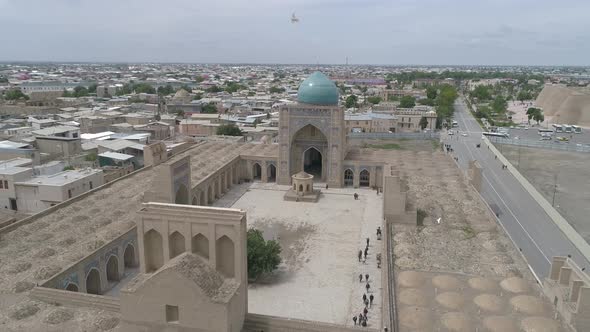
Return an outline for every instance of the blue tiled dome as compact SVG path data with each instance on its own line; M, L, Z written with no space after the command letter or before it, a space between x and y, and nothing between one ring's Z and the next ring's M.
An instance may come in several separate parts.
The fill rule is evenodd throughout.
M327 76L320 72L315 72L304 80L299 87L298 92L298 102L302 103L318 105L338 105L339 96L338 89L334 83Z

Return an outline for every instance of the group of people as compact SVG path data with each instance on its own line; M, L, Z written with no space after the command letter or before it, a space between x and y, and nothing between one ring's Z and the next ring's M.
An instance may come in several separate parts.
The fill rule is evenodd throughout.
M367 272L364 276L361 272L358 277L359 279L359 283L364 284L365 291L362 297L362 302L364 309L358 315L354 315L352 318L354 325L356 325L364 327L368 326L368 314L376 297L371 293L370 276ZM366 245L364 250L359 250L358 254L358 258L359 262L363 262L365 265L368 254L370 243L370 238L366 238ZM377 239L380 240L382 236L382 231L379 226L376 231ZM380 266L380 262L378 262L379 268Z

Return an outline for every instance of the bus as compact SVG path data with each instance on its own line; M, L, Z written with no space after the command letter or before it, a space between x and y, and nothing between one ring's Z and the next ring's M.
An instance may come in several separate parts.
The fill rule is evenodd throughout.
M565 133L572 133L573 131L573 129L571 125L569 125L565 124L561 126L563 127Z
M509 138L509 134L507 133L489 132L483 132L482 135L490 137L497 137L504 138L508 139Z
M577 134L581 134L582 133L582 129L581 127L576 125L572 125L573 132Z
M555 130L556 133L560 133L563 132L563 128L562 125L557 124L553 124L553 126Z
M538 130L538 134L541 135L551 135L555 132L551 129L549 129L539 128Z

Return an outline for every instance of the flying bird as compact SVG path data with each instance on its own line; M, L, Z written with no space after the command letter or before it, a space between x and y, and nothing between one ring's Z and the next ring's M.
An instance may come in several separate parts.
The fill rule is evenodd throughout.
M297 23L299 22L299 18L296 17L295 13L293 13L291 17L291 23Z

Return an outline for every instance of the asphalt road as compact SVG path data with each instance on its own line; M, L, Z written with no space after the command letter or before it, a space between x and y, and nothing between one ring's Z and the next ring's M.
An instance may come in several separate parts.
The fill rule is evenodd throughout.
M462 170L466 170L470 160L478 160L483 168L483 180L481 194L484 199L497 214L499 222L503 227L518 249L519 248L538 279L542 280L548 276L552 257L571 255L573 260L581 267L590 267L590 262L574 245L557 226L541 207L508 171L502 169L501 162L495 159L493 154L484 144L480 149L475 146L481 142L482 129L469 111L463 100L459 98L455 105L455 119L458 123L460 133L452 136L443 135L443 141L451 146ZM468 133L465 138L461 133Z

